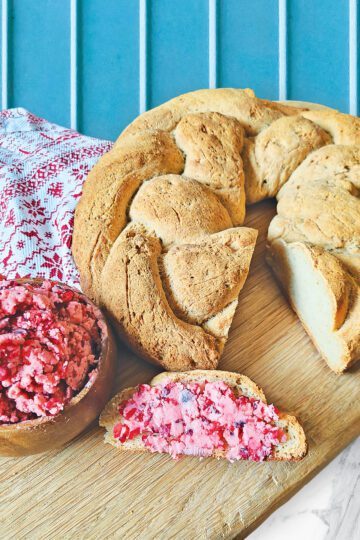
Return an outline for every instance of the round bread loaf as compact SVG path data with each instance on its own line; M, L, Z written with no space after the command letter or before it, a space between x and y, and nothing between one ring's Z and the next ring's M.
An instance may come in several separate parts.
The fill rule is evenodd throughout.
M246 205L274 196L279 199L278 212L269 227L269 261L303 323L332 369L340 373L360 357L360 199L360 119L329 110L309 110L258 99L251 90L217 89L197 91L180 96L138 117L120 136L110 151L100 159L89 175L75 215L73 250L84 291L111 313L125 341L145 358L171 370L208 369L216 367L225 343L237 303L237 298L246 278L256 239L256 231L243 226Z

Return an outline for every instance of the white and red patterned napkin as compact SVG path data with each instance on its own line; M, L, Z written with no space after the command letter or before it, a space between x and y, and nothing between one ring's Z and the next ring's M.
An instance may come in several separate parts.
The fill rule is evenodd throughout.
M0 275L11 279L18 277L40 277L53 279L72 285L79 286L79 277L71 253L71 245L74 210L82 190L82 185L89 171L102 154L110 149L112 143L84 136L71 129L64 128L35 116L21 108L0 111Z

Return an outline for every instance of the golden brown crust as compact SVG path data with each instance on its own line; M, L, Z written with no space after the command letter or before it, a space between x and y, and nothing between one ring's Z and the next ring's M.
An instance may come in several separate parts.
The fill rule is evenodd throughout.
M81 282L84 291L93 298L98 298L99 292L99 281L102 269L112 246L117 237L126 224L127 220L127 209L130 201L143 181L155 176L167 173L181 173L184 166L184 161L181 153L168 133L160 132L149 132L127 138L126 143L118 146L114 146L112 150L103 156L91 171L84 185L82 196L76 208L74 232L72 248L75 261L80 270Z
M153 386L166 383L168 381L180 382L223 381L235 390L238 394L258 399L266 403L266 398L263 391L249 378L238 373L214 370L196 370L185 372L173 372L169 373L165 372L154 377L149 384ZM288 435L288 440L284 443L279 444L274 450L273 454L267 459L270 461L297 461L305 457L307 450L307 444L304 431L300 424L295 417L285 413L279 413L279 426L283 428ZM130 398L136 388L128 388L123 390L110 401L105 408L100 417L99 424L106 429L105 438L105 442L111 444L121 451L144 452L148 451L143 445L140 436L121 445L113 436L113 428L121 419L118 410L119 404L125 400ZM212 457L219 458L226 458L225 453L221 451L216 451Z
M201 113L184 116L177 126L174 132L175 139L178 146L184 153L186 157L184 175L206 185L213 190L230 215L233 225L242 225L245 215L245 197L243 163L240 155L242 150L244 138L244 131L240 123L234 118L214 113Z
M274 197L281 187L289 178L292 173L313 150L321 147L331 142L330 136L315 124L299 115L295 116L285 116L273 122L269 127L265 129L254 139L248 139L244 148L243 155L246 180L246 198L248 203L254 203L267 197Z
M232 227L231 219L226 209L210 189L196 181L179 175L167 175L154 178L143 184L135 195L129 210L129 216L132 222L141 223L150 231L154 231L165 248L176 242L182 244L188 242L202 234L211 234Z
M302 116L312 121L330 134L335 144L344 145L360 145L360 119L357 117L345 114L329 109L325 109L323 110L311 110L303 112Z
M302 241L321 246L329 251L344 250L354 255L360 255L360 201L359 197L360 147L350 146L329 145L313 152L296 170L277 195L278 200L277 213L269 228L269 241L281 236L287 242Z
M96 419L108 400L111 393L115 370L116 346L110 327L104 317L103 322L106 326L106 333L102 342L102 348L99 359L98 372L92 383L85 386L65 407L62 412L52 417L46 417L36 420L30 420L14 424L0 425L0 456L20 456L45 452L60 447L78 435ZM39 282L39 280L27 280L17 280L27 282Z

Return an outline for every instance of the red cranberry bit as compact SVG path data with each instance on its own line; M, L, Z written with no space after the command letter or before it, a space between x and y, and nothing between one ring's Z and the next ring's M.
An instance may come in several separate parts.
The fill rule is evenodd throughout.
M129 427L123 424L119 423L114 428L114 437L118 439L122 443L123 443L129 438L128 436L130 432Z
M164 385L152 387L148 385L140 385L131 398L118 406L121 422L114 427L114 437L122 443L140 435L144 444L152 451L166 452L176 459L180 454L191 454L203 456L211 455L215 450L223 450L230 461L245 459L260 461L265 459L271 454L273 447L286 439L285 434L276 425L278 414L273 406L245 396L236 396L233 390L223 382L183 383L170 381Z
M67 303L74 299L74 293L71 291L66 291L61 294L61 302L66 304Z
M128 435L128 439L133 439L140 434L140 428L136 428L132 430L131 430Z
M124 417L128 420L130 420L134 415L137 411L136 412L136 408L131 408L133 409L127 410L124 412Z
M10 376L10 372L8 368L3 366L0 366L0 382L4 381L5 380Z

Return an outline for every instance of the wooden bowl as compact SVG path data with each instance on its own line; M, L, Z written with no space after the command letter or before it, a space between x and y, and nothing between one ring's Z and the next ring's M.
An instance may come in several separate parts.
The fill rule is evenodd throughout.
M105 330L103 337L100 356L98 362L98 372L95 378L89 383L67 403L62 412L54 416L49 416L17 423L0 425L0 456L20 456L45 452L60 447L78 435L97 418L109 399L111 393L115 372L116 345L111 329L102 313L100 311ZM64 288L71 290L83 297L89 305L94 305L88 298L77 290L61 283L55 283ZM20 284L27 283L40 284L44 280L36 279L18 279L13 281Z

